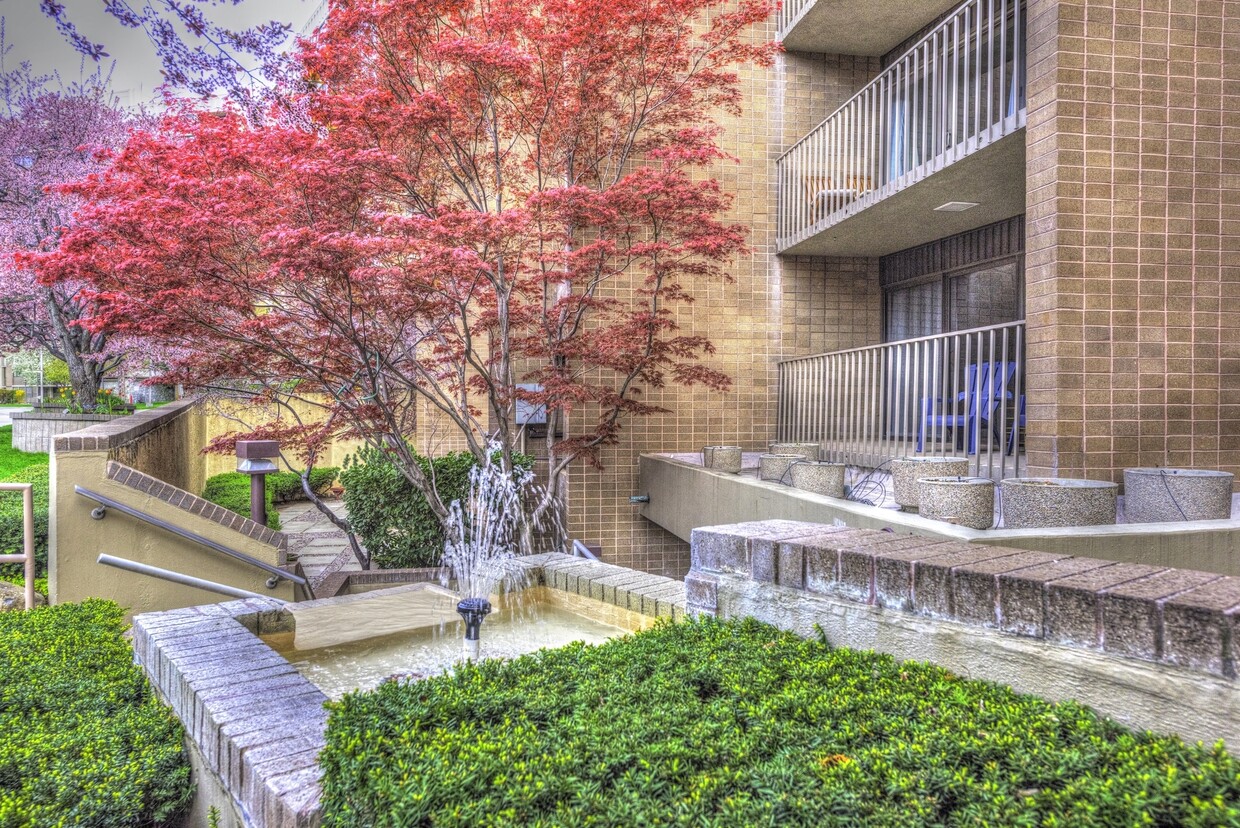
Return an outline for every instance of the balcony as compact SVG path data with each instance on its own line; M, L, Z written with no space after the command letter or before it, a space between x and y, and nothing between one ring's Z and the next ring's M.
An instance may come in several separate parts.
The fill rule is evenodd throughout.
M778 38L788 51L873 56L881 56L895 49L906 39L930 24L960 0L790 0L781 5Z
M1025 209L1025 0L969 0L778 159L778 248L781 253L801 255L878 256L1017 215ZM966 208L952 212L938 209L950 202Z
M779 364L777 439L782 442L819 442L825 459L876 469L893 458L916 454L968 456L974 474L1000 479L1019 475L1022 431L1025 425L1025 325L1023 321L787 360Z

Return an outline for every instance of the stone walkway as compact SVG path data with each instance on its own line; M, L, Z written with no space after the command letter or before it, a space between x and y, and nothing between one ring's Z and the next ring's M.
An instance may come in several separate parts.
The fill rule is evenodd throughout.
M281 520L282 530L288 537L288 551L290 556L296 555L314 590L329 576L338 572L360 572L361 568L354 555L344 532L337 528L311 503L304 500L276 506ZM327 504L341 517L347 517L347 510L341 500L327 500Z

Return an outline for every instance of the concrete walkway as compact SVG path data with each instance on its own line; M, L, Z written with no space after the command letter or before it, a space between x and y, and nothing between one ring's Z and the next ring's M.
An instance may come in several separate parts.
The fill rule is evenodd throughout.
M360 572L361 568L355 557L344 532L337 528L311 503L304 500L277 506L283 531L288 537L288 552L291 557L296 556L310 582L312 589L316 589L328 576L340 572ZM347 510L341 500L327 500L327 504L340 516L347 517Z

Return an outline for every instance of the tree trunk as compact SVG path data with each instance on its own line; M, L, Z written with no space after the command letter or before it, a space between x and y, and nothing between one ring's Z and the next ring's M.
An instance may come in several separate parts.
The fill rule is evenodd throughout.
M83 413L93 413L96 408L98 394L103 376L103 362L85 359L80 355L89 348L91 335L86 329L69 325L51 288L45 288L45 305L60 347L60 356L67 365L76 404Z

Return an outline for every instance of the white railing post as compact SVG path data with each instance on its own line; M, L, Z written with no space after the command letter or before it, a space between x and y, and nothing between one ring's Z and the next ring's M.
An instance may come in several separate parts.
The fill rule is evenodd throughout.
M34 532L33 488L31 483L0 483L0 491L13 492L21 492L23 500L23 554L0 554L0 563L24 563L24 596L27 611L35 607L35 584L36 566Z

